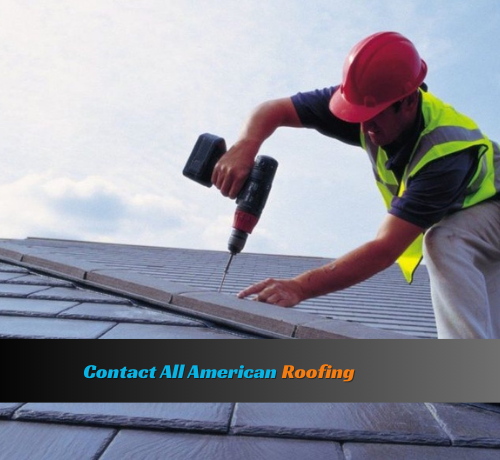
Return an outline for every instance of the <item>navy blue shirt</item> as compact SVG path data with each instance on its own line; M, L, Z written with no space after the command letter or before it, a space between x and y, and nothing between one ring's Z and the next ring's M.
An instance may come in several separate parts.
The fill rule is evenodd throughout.
M476 170L478 157L476 148L471 148L442 158L431 162L420 170L408 183L405 191L401 197L393 197L389 213L425 229L440 221L444 216L461 208L465 197L467 185ZM329 102L333 93L339 86L297 94L291 98L303 126L314 129L322 134L339 140L350 145L361 146L360 132L361 128L360 123L351 123L343 121L332 114L329 109ZM420 110L420 117L417 121L414 131L408 138L404 145L394 146L383 146L389 157L388 166L400 180L405 167L408 163L411 153L420 133L424 127L423 117Z

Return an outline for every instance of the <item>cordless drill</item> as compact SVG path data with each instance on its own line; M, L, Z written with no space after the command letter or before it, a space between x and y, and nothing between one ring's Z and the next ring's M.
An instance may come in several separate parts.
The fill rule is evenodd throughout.
M239 254L243 249L249 234L253 231L265 206L279 162L269 156L259 155L256 159L253 167L236 199L237 205L233 221L232 230L228 242L228 248L230 255L219 289L220 292L234 255ZM211 177L215 165L226 151L226 144L223 138L207 133L200 135L182 173L187 177L207 187L212 187Z

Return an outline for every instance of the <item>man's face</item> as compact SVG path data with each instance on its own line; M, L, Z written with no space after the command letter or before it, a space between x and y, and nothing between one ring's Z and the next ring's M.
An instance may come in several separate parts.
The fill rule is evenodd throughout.
M373 143L377 146L386 146L398 140L407 128L407 118L404 110L396 110L392 105L373 118L365 122L361 123L361 127L364 134L368 136Z

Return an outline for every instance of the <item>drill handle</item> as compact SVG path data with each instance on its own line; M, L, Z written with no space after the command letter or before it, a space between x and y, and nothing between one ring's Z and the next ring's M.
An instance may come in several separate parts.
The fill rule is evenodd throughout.
M256 159L253 167L236 200L238 210L251 214L258 219L260 216L266 204L278 166L278 162L273 158L268 156L258 155Z

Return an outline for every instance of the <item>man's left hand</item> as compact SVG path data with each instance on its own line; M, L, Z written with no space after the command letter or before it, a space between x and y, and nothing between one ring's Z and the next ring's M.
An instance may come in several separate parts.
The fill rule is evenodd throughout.
M304 299L302 289L297 281L291 279L287 280L277 280L272 278L268 278L245 289L238 294L238 298L243 298L255 294L257 295L252 299L258 301L285 307L292 307L296 305Z

